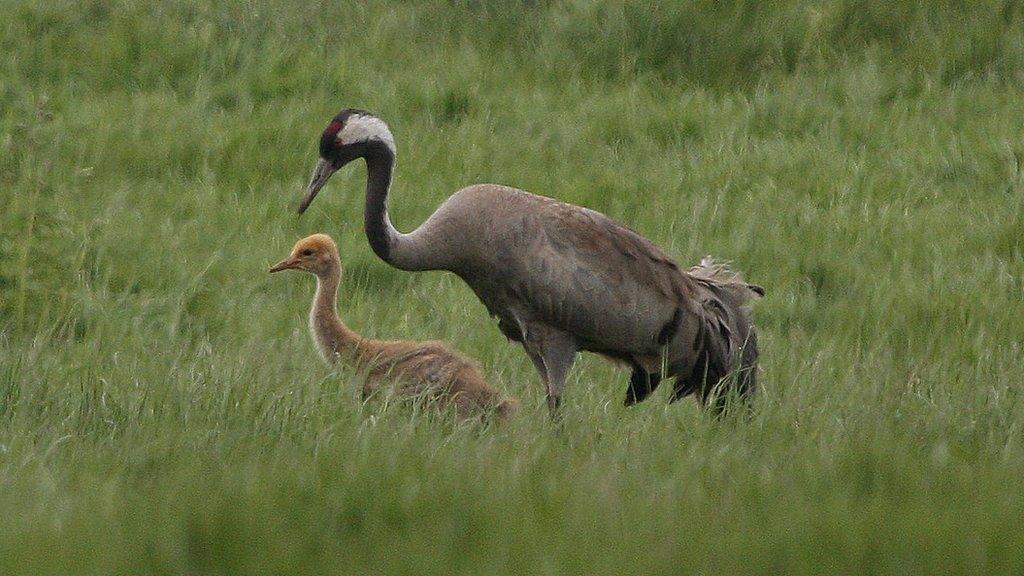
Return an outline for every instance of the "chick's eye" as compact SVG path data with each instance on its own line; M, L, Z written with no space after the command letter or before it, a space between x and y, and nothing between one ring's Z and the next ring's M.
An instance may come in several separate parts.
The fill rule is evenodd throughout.
M312 255L313 253L314 252L310 249L306 249L301 252L302 257L303 256L305 256L307 257Z

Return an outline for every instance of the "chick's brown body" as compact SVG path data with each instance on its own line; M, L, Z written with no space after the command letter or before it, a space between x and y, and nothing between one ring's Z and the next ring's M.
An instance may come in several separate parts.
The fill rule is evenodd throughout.
M366 339L347 327L337 314L336 299L341 277L341 265L336 245L328 235L317 234L298 241L290 256L272 268L271 273L290 268L305 271L317 276L317 290L310 316L310 330L324 360L332 364L340 361L354 367L366 376L362 392L365 398L387 383L395 383L398 394L409 397L418 397L453 406L458 416L464 418L495 412L500 419L508 418L516 411L518 404L514 399L506 398L488 383L475 363L442 341L419 341Z

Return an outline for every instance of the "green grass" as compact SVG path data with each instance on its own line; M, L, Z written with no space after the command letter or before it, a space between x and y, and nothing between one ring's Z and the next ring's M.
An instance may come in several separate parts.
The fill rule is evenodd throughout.
M777 574L781 573L1020 574L1024 569L1024 193L1024 7L1018 2L684 2L663 6L579 1L410 3L42 1L0 2L0 574L489 573ZM621 406L627 373L584 357L570 375L561 434L548 423L540 383L523 351L506 342L468 288L450 274L404 274L375 259L361 232L362 166L343 170L302 219L293 210L315 160L317 136L330 116L347 105L369 108L388 120L400 146L392 213L400 229L411 230L454 190L473 182L498 181L600 210L643 233L685 264L709 253L728 260L769 291L754 312L763 340L762 389L752 418L712 419L688 400L668 406L666 390L631 410ZM496 384L523 400L522 416L506 427L473 427L399 403L358 403L349 372L332 375L319 361L305 331L310 278L265 274L298 237L320 230L335 235L347 266L341 312L354 328L374 337L445 338L479 360Z

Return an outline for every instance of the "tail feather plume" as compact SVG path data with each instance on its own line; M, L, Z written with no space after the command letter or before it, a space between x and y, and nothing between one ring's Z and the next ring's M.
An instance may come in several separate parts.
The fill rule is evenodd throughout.
M735 293L735 297L744 302L764 296L765 292L764 288L755 284L746 283L740 274L729 267L728 263L717 261L708 255L702 258L699 264L690 268L689 272L691 276L712 282L721 287Z
M696 391L704 403L713 402L716 409L723 409L726 398L722 394L732 388L742 399L748 399L755 393L758 352L757 337L748 303L765 295L764 289L758 285L746 283L740 274L726 264L705 256L699 264L690 268L688 273L700 285L702 312L697 342L698 358L691 377L677 381L674 397L679 397Z

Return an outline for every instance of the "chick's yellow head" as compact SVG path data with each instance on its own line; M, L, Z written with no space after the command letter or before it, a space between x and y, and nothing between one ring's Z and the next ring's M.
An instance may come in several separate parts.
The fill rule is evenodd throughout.
M298 241L293 248L288 258L280 262L270 269L270 273L288 269L296 269L318 274L325 272L339 265L339 256L337 246L331 237L325 234L314 234Z

